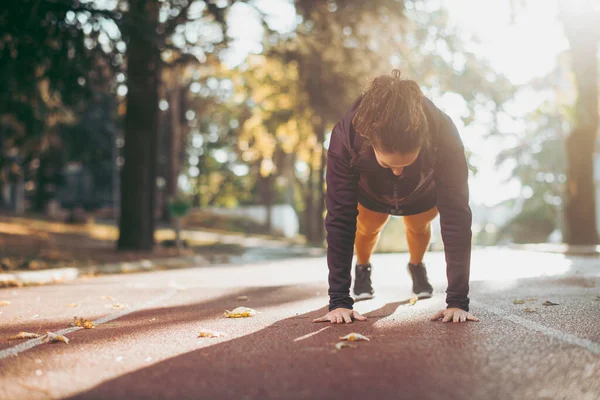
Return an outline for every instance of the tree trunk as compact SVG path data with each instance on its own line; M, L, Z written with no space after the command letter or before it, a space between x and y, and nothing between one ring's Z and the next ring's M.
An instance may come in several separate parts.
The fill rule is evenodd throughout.
M169 174L167 177L167 199L174 197L177 193L177 181L179 177L179 172L181 168L180 162L181 154L182 129L181 122L182 91L176 81L173 88L169 93L169 112L171 126L169 140L169 155L168 168Z
M314 243L315 240L314 235L314 189L315 191L314 182L314 164L313 160L314 156L314 149L311 149L311 153L309 159L309 172L307 186L306 198L305 221L306 238L308 243Z
M268 233L271 233L273 229L272 218L272 213L275 195L274 194L274 188L275 178L273 174L270 174L269 176L261 178L262 191L266 213L265 228Z
M321 154L319 172L319 183L316 191L318 204L317 202L314 224L315 224L315 235L314 239L317 244L322 245L325 239L324 215L325 211L325 180L326 158L326 152L324 148L325 125L321 122L316 128L318 144Z
M177 84L177 82L173 82L172 88L167 92L167 96L169 105L168 122L167 121L168 149L167 154L166 177L165 208L164 215L166 220L170 219L168 208L169 201L177 195L178 179L180 171L180 159L182 143L181 106L181 89Z
M152 250L154 243L158 124L158 80L160 69L160 54L155 41L158 22L158 3L154 1L135 0L130 2L130 11L126 18L136 22L127 33L129 38L127 63L128 79L127 110L125 121L125 145L124 150L125 164L122 169L121 192L121 211L119 227L120 233L118 244L118 250Z
M599 244L599 239L596 224L595 189L593 162L597 140L598 122L598 96L597 59L598 35L596 27L598 14L593 11L592 1L586 1L580 8L568 6L562 11L566 34L571 46L572 63L577 89L576 119L574 129L566 140L567 162L567 184L565 214L565 242L574 245L584 245Z

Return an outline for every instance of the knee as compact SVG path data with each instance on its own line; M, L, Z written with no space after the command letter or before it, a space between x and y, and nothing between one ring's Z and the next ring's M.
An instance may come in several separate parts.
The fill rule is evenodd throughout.
M416 226L412 225L406 225L407 234L408 233L414 235L430 235L431 233L431 228L430 224L425 224L427 225L420 225Z
M377 227L361 224L362 225L357 225L357 233L363 236L374 236L379 234L381 230L382 229Z

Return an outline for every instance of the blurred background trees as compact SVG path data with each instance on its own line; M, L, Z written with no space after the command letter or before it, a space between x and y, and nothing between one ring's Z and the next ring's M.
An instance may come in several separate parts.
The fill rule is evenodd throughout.
M4 207L14 212L33 211L62 216L58 210L86 210L101 219L117 219L120 232L118 249L152 249L156 224L170 221L168 201L185 194L194 208L189 219L201 226L211 212L246 217L261 208L261 233L282 233L282 215L293 215L306 242L321 245L324 239L324 174L329 133L371 77L399 68L406 77L416 80L431 99L451 115L463 133L476 186L476 172L483 159L491 157L516 189L510 194L499 194L496 204L473 203L476 239L481 243L565 241L574 244L598 243L594 170L598 108L597 76L598 8L589 0L573 6L562 2L561 22L570 47L558 55L556 66L547 75L519 84L506 77L477 49L477 39L464 35L451 20L452 1L392 0L289 1L285 0L234 1L230 0L9 0L0 12L0 178ZM471 147L472 132L478 132L481 141L498 144L496 153L484 154ZM514 18L527 11L528 1L513 3ZM533 98L545 97L533 110L518 106Z

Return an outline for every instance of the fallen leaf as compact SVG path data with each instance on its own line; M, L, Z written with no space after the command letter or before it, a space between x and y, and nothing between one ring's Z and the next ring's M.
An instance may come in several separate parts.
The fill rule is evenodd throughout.
M69 339L64 336L51 332L47 332L43 337L43 342L46 343L50 343L59 341L63 342L67 344L69 343Z
M40 337L40 335L35 333L23 332L19 332L18 334L8 337L5 338L5 340L12 340L27 339L31 339Z
M533 313L537 313L538 311L536 309L532 308L526 308L525 307L524 312Z
M126 308L127 306L123 304L116 303L114 304L107 304L106 303L105 308L116 310L122 310Z
M351 333L347 335L339 338L340 340L351 341L369 341L371 340L367 337L361 334L357 333Z
M355 348L356 346L349 343L345 341L341 341L343 342L338 342L335 346L337 350L340 350L344 348Z
M77 303L71 303L66 305L68 306L66 307L73 308L78 308L80 305Z
M0 301L0 307L3 307L11 304L11 302L9 301Z
M525 302L525 300L519 299L517 300L513 300L513 304L517 305L524 304Z
M411 305L415 305L417 303L418 299L418 297L416 296L414 297L409 300L409 304Z
M216 331L208 330L202 330L199 334L198 338L215 338L224 336L224 334L220 332Z
M239 318L254 317L257 313L257 311L250 308L244 307L238 307L231 311L227 310L226 310L224 314L227 318Z
M526 301L531 302L537 301L538 299L536 298L530 297L526 299Z
M103 300L114 301L115 299L113 297L109 296L100 296L99 299Z
M246 301L250 298L247 296L238 296L237 299L239 301Z
M547 300L543 303L541 304L544 306L552 306L559 305L558 303L554 303L550 301Z
M74 320L73 325L79 327L81 327L87 329L91 329L95 328L95 326L91 321L83 319L83 318L74 317Z

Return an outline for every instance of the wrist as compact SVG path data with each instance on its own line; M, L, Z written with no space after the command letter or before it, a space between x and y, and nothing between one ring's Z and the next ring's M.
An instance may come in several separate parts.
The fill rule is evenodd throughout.
M354 300L349 296L338 297L336 296L330 296L329 308L329 312L339 308L343 308L352 310L353 308Z

